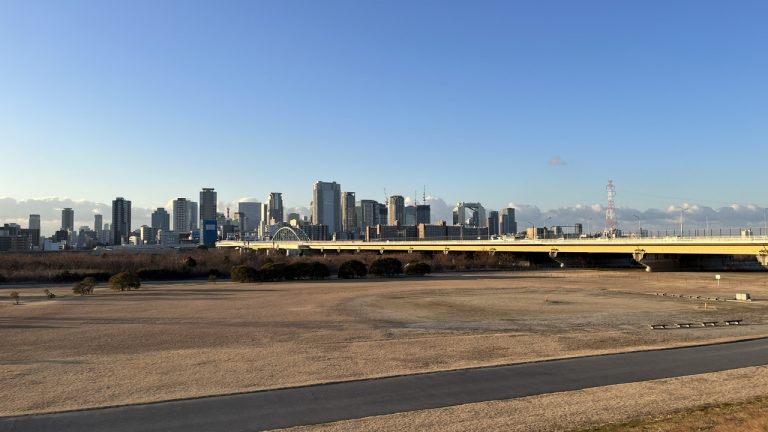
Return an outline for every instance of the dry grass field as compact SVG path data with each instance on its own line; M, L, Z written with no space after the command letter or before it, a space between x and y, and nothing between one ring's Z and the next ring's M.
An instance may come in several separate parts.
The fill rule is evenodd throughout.
M550 358L694 344L768 335L768 287L764 273L725 273L718 288L711 273L647 273L640 271L569 271L448 274L414 279L285 282L256 284L210 283L205 282L146 284L137 292L113 292L101 286L93 296L72 296L69 286L40 286L17 288L23 304L13 305L6 288L0 291L0 416L65 410L255 390L323 382L519 362ZM710 328L651 330L648 324L707 321L742 318L746 325ZM705 301L659 295L655 292L731 297L737 292L750 292L757 301L746 303ZM59 297L46 301L42 289L49 288Z

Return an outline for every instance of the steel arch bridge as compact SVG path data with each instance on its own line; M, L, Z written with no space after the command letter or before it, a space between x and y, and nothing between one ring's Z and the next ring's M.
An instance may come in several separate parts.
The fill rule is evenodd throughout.
M311 241L310 239L304 231L300 229L291 227L282 227L277 231L276 231L273 237L273 241L303 242L307 242Z

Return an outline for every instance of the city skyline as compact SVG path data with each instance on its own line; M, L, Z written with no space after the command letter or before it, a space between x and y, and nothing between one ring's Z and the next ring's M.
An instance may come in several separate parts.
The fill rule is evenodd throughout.
M228 9L204 4L138 2L107 7L95 2L11 2L6 3L0 22L0 51L14 62L0 69L0 145L10 160L34 160L42 169L31 171L23 164L8 164L0 173L4 196L18 200L46 197L85 199L106 203L118 194L133 198L135 208L152 208L177 196L196 197L200 185L215 185L225 204L253 195L263 202L264 185L283 192L287 207L308 207L312 192L306 186L323 177L354 188L358 198L384 200L384 189L406 196L426 185L429 195L451 202L471 200L499 210L512 201L546 210L604 203L604 181L612 177L618 184L618 203L638 209L662 209L687 202L717 208L734 204L768 205L756 181L764 156L768 60L764 52L768 31L761 18L768 10L763 2L743 2L737 7L716 2L646 2L630 5L596 2L532 4L488 3L483 7L458 3L391 3L386 8L370 3L328 3L233 2ZM131 156L167 161L171 163L132 162ZM98 169L122 173L91 178ZM204 165L193 162L202 154L208 154ZM127 156L115 165L114 154Z
M726 205L713 207L691 203L684 203L660 208L640 209L623 205L619 199L616 209L620 229L627 231L636 231L639 224L643 229L670 230L679 229L681 209L685 209L683 219L686 227L693 229L730 229L749 228L768 231L768 208L756 205ZM59 229L62 222L61 214L64 208L74 209L74 227L91 226L96 214L111 215L111 204L85 200L56 199L19 201L9 198L0 198L0 223L15 223L23 227L27 225L29 216L33 214L40 216L41 234L49 236ZM597 232L602 230L605 219L606 202L588 205L564 206L553 209L541 209L534 205L517 203L509 201L507 205L498 208L484 207L489 211L495 210L500 212L506 208L514 208L518 230L524 230L526 226L567 225L582 223L586 232ZM431 207L431 221L445 220L451 225L452 219L451 210L457 202L427 195L427 202ZM163 208L173 217L173 198L161 207L142 207L132 206L133 230L138 229L142 225L151 225L151 214L158 208ZM232 202L217 201L217 212L224 213L228 207L232 214L238 211L240 202L267 202L268 193L264 198L244 197L242 201ZM310 202L303 206L283 206L284 217L293 212L307 217L311 216ZM385 205L388 200L360 197L357 193L356 202L371 200ZM412 206L415 202L413 196L405 196L405 205ZM422 203L422 196L417 196L418 204ZM109 221L109 216L103 220Z

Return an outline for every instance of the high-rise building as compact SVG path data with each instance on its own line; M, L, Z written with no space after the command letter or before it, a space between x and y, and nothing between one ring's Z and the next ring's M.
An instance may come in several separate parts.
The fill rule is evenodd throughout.
M351 233L356 231L358 226L357 219L357 214L355 204L355 192L342 192L341 198L342 228L343 232Z
M193 201L189 201L188 210L189 230L192 231L199 229L199 223L198 218L199 216L198 203Z
M182 197L173 200L173 230L180 233L191 231L191 224L190 219L193 213L190 208L190 201Z
M70 232L74 231L74 212L72 208L64 208L62 211L62 219L61 230L69 231Z
M313 186L313 199L311 207L312 217L312 224L319 225L326 225L330 236L340 232L342 227L341 202L341 196L340 185L335 182L326 182L318 181Z
M416 224L427 224L427 225L431 224L431 214L430 205L426 204L416 205Z
M259 202L238 202L238 211L246 216L245 231L255 231L259 229L262 221L262 211L263 205Z
M488 214L488 219L487 223L488 229L488 235L498 235L500 227L499 211L490 211Z
M170 231L170 215L164 207L159 207L151 214L151 228L156 232L159 230L166 232Z
M94 223L95 241L100 242L102 237L103 225L103 216L100 214L94 214Z
M28 227L30 232L30 242L32 246L36 248L40 246L40 231L41 227L39 214L30 214L29 217Z
M31 229L35 229L40 230L40 215L38 214L30 214L29 217L28 228Z
M387 205L382 203L377 203L378 209L378 218L377 216L376 224L385 225L387 225L388 219L388 212Z
M406 206L404 210L405 218L404 225L409 226L415 226L417 218L417 210L416 206Z
M139 234L141 244L155 244L155 232L151 227L146 225L142 225L139 230L140 236Z
M359 217L357 219L358 227L362 233L367 227L371 226L375 226L378 222L378 203L374 200L361 200L358 208L360 209L359 213Z
M293 213L288 213L287 217L286 215L287 223L292 227L299 227L303 222L301 217L299 213L291 212Z
M480 203L459 202L453 210L453 225L461 225L471 227L485 227L487 222L485 210Z
M277 192L273 192L268 195L265 211L265 216L263 223L266 225L278 224L284 221L283 205L282 198L282 194Z
M500 234L507 235L513 235L517 233L517 224L515 218L515 208L506 208L502 210L500 224Z
M405 220L405 201L403 196L396 195L389 197L389 225L404 225L406 221Z
M112 201L112 222L111 226L112 234L112 244L116 245L127 244L131 231L131 201L125 199L121 197L118 197Z
M200 220L215 220L217 217L217 194L213 188L203 188L200 194Z

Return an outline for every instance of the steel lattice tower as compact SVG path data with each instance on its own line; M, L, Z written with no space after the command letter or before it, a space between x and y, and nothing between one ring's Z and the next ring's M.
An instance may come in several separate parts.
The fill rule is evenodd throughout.
M608 204L606 212L605 229L606 233L610 234L614 234L617 230L618 224L615 213L615 197L616 193L614 184L610 179L606 187L608 198Z

